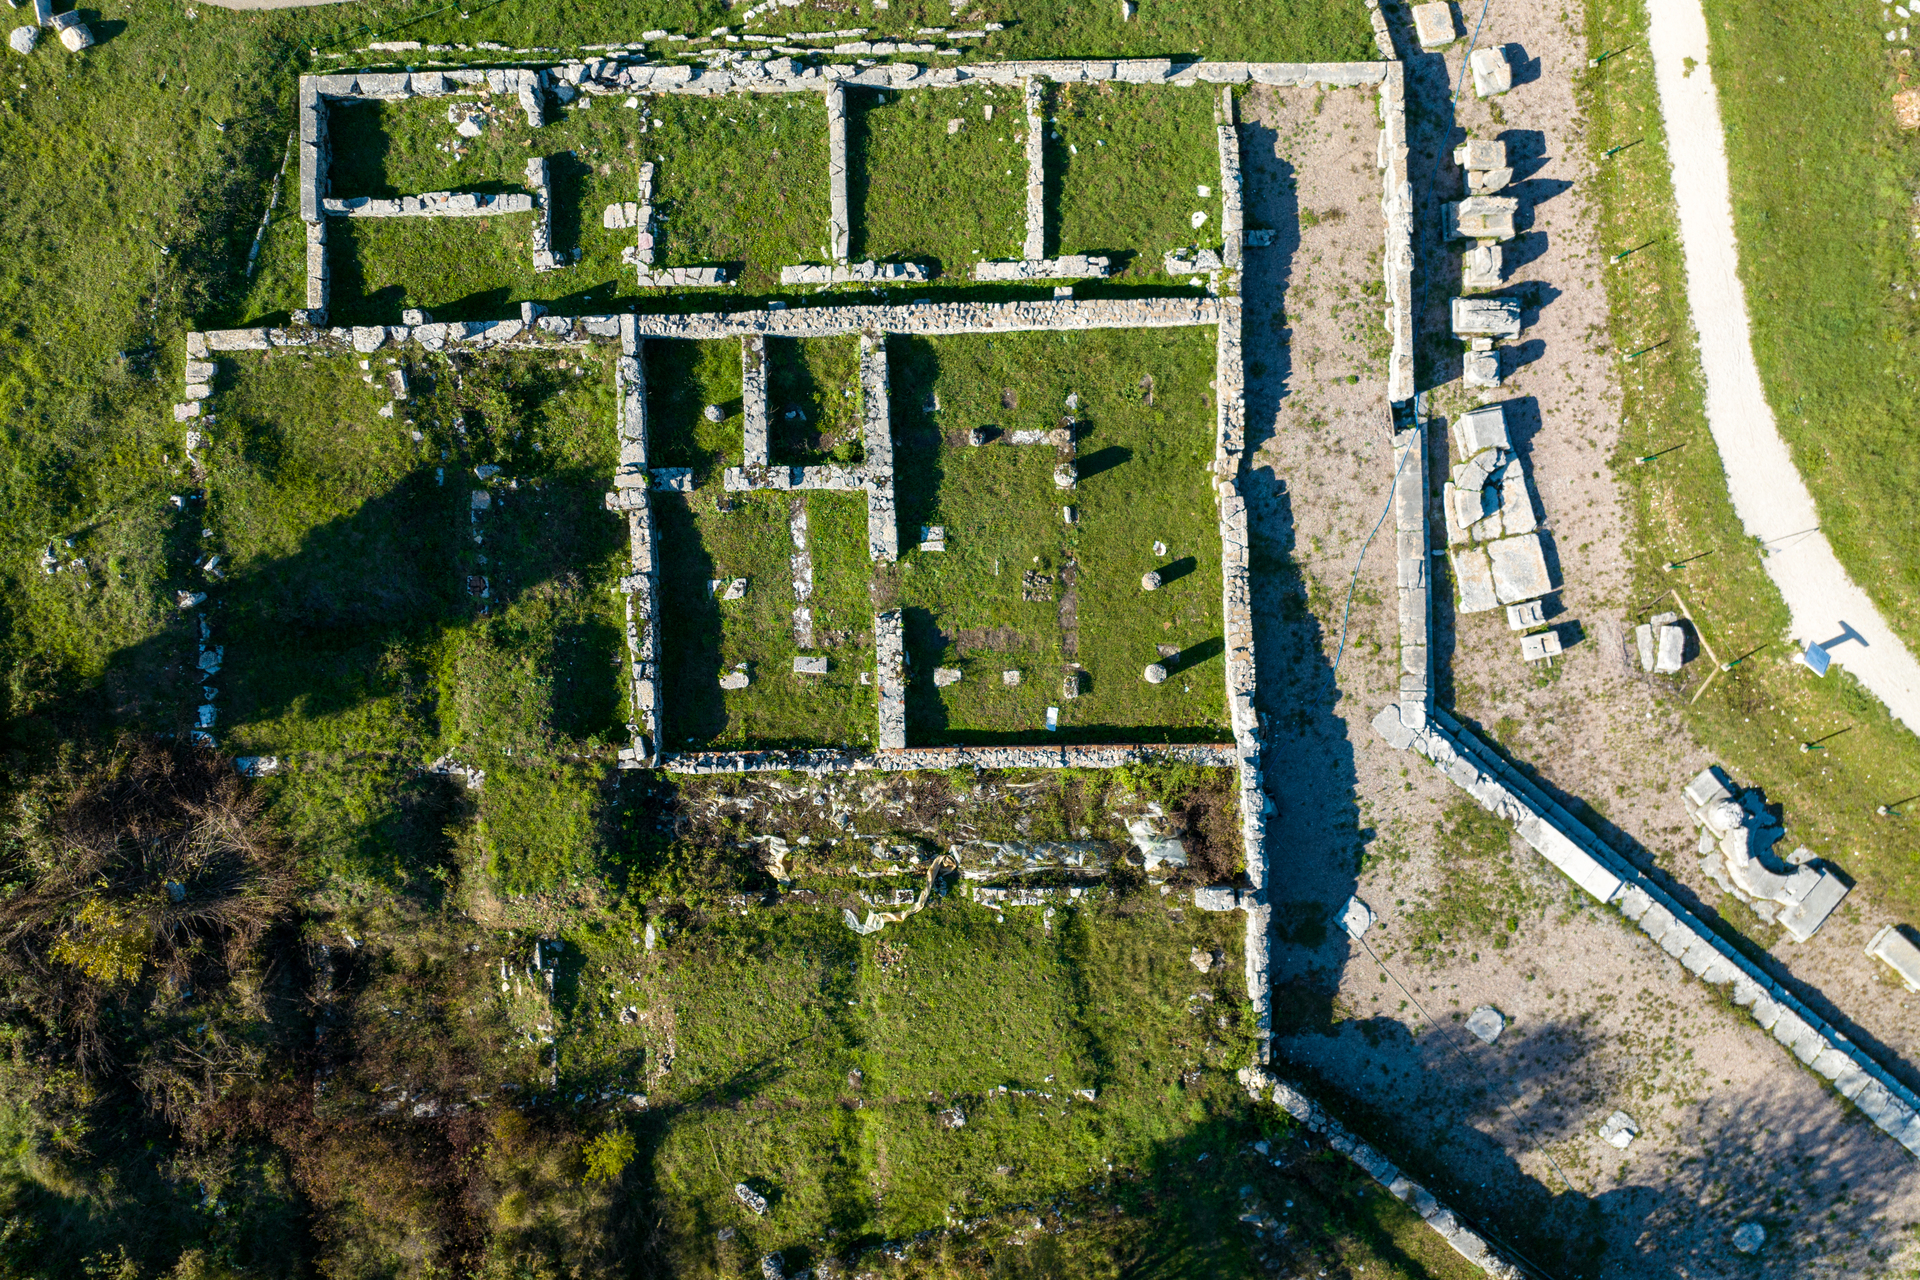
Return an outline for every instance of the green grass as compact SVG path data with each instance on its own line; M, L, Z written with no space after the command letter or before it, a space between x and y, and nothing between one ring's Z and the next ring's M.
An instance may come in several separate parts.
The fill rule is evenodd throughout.
M944 275L966 279L977 260L1019 258L1025 233L1024 96L1019 86L981 86L961 89L899 92L853 91L847 95L849 134L849 198L853 228L852 256L857 259L924 261ZM957 133L948 133L949 120L964 121ZM984 119L986 107L992 106L993 120Z
M443 751L496 773L518 760L551 761L620 738L626 710L619 680L624 616L611 587L623 571L625 549L617 524L596 506L613 464L609 371L604 354L447 359L406 352L415 400L397 406L384 385L390 354L368 360L266 352L225 362L208 449L207 525L225 560L213 641L225 647L216 733L232 750L289 756L289 780L274 784L290 825L324 857L375 876L410 862L419 788L410 775ZM537 804L482 805L489 848L548 850L530 864L524 852L495 854L503 881L518 888L574 874L590 860L591 832L563 837ZM472 469L485 464L503 472L483 487ZM476 517L471 496L484 487L491 505Z
M1217 520L1205 467L1211 460L1211 330L961 337L896 343L892 367L903 549L914 543L923 524L946 528L946 551L904 550L899 568L882 574L883 589L905 609L912 678L908 717L910 741L1046 740L1045 708L1060 706L1060 737L1069 740L1212 740L1225 737ZM1084 477L1071 492L1056 488L1052 474L1060 459L1052 446L1006 444L1013 430L1059 428L1070 415L1080 422L1076 461ZM1145 684L1141 674L1164 643L1180 652L1178 675L1158 687ZM1084 666L1088 688L1077 700L1062 700L1062 674L1068 661ZM1183 572L1150 596L1139 588L1142 573L1172 565ZM929 676L941 664L963 670L962 682L936 690ZM971 448L967 433L989 425L1007 434L997 443ZM1051 600L1026 601L1028 573L1045 577ZM1023 671L1018 687L1000 682L1006 669ZM1064 610L1070 559L1074 610ZM1065 524L1061 507L1075 506L1078 523ZM1079 409L1065 409L1068 393L1079 395ZM1167 556L1155 557L1153 542L1165 542Z
M1839 558L1910 648L1920 648L1920 466L1911 447L1912 423L1920 411L1920 392L1909 370L1920 351L1920 262L1914 249L1914 202L1920 191L1920 157L1895 123L1890 99L1913 79L1913 49L1883 39L1883 25L1870 10L1715 1L1706 6L1712 41L1712 69L1725 129L1741 277L1747 293L1754 353L1776 421L1819 508L1820 524ZM1809 48L1822 51L1823 74L1809 79L1802 59Z
M1165 280L1161 260L1166 251L1186 246L1220 247L1220 179L1214 116L1219 86L1182 89L1105 84L1054 86L1048 159L1050 187L1057 192L1059 250L1064 253L1103 253L1138 256L1114 264L1121 278ZM1208 219L1196 230L1190 223L1192 212L1204 212Z
M1631 598L1653 611L1669 606L1668 590L1679 588L1706 640L1726 658L1754 652L1697 700L1691 700L1712 664L1699 662L1679 684L1677 706L1691 732L1740 781L1765 787L1770 800L1783 805L1790 839L1835 862L1893 917L1920 913L1920 883L1897 823L1876 817L1874 808L1920 791L1920 743L1839 667L1823 680L1812 679L1785 642L1788 614L1728 502L1723 469L1703 417L1704 390L1686 307L1684 271L1677 252L1636 255L1634 269L1609 272L1610 344L1617 352L1635 351L1666 339L1670 345L1635 361L1622 381L1622 433L1614 471L1632 496L1640 532ZM1604 243L1639 243L1662 234L1677 244L1666 148L1649 59L1638 49L1609 60L1583 82ZM1595 0L1587 7L1589 48L1596 53L1632 44L1644 35L1644 12L1638 4ZM1707 548L1715 554L1683 571L1667 574L1661 566ZM1826 751L1803 753L1799 744L1851 725ZM1635 466L1631 459L1681 444L1654 464ZM1605 162L1600 153L1638 138L1645 141ZM1776 931L1761 931L1762 944L1778 941Z

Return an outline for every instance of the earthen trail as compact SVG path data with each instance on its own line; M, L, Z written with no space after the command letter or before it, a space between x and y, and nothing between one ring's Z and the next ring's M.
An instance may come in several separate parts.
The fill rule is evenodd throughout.
M1762 542L1765 568L1788 605L1794 639L1822 643L1854 633L1831 653L1909 729L1920 733L1920 665L1840 563L1823 533L1814 503L1774 422L1752 352L1748 314L1739 277L1726 154L1710 64L1707 30L1699 0L1649 4L1649 35L1662 114L1668 137L1690 305L1707 385L1706 413L1725 471L1732 502L1745 530Z

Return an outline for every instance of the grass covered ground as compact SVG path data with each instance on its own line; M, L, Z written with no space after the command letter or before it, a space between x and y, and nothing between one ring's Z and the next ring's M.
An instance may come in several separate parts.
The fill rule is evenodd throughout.
M123 0L87 12L101 43L79 58L44 43L0 91L0 646L5 646L6 880L25 884L51 814L120 732L184 729L202 683L193 677L194 617L177 609L202 528L227 560L215 638L229 664L212 681L224 747L281 754L283 767L255 788L297 885L296 905L186 988L147 970L99 983L96 1007L114 1055L83 1079L63 1034L72 1007L9 979L0 1018L0 1267L50 1277L758 1272L748 1246L792 1240L854 1254L909 1224L933 1224L946 1186L968 1189L978 1229L874 1270L950 1274L1244 1271L1255 1244L1231 1222L1252 1185L1264 1205L1294 1203L1287 1266L1452 1275L1444 1249L1347 1166L1306 1149L1223 1074L1244 1053L1229 920L1167 917L1156 894L1046 923L1011 915L1007 926L949 898L910 935L860 940L805 906L731 915L722 899L768 886L749 857L670 844L671 787L604 767L625 717L620 691L618 524L598 505L612 459L610 377L513 363L416 361L413 410L380 417L384 353L367 370L279 354L226 361L201 507L168 406L180 395L183 334L290 310L299 299L299 232L283 188L256 273L247 255L286 152L295 82L307 49L355 42L434 8L426 3L238 13ZM599 205L627 196L640 142L601 126L607 102L556 122L561 246L585 250L584 265L548 278L528 271L524 226L350 228L338 239L338 314L386 321L424 304L446 317L498 316L523 296L600 308L625 234L603 232ZM1220 56L1371 57L1363 8L1208 1L1147 14L1049 4L963 18L1008 21L984 56L1180 49ZM667 261L745 260L812 247L825 212L803 183L812 163L772 165L773 109L740 129L750 162L683 164L713 122L659 114ZM728 15L715 4L493 6L436 19L465 39L572 47L653 27L704 31ZM798 1170L761 1234L719 1241L722 1215L737 1213L720 1155L759 1178L783 1173L771 1117L794 1114L845 1166ZM939 1036L1002 1036L1016 1077L1104 1081L1066 1117L1001 1097L985 1054L952 1064ZM661 1042L624 1027L605 993L624 972L651 985L647 1007L685 1020ZM367 179L409 185L452 172L426 125ZM837 365L805 359L813 385L779 392L834 422ZM525 974L535 937L564 938L552 996ZM967 1130L935 1130L919 1088L964 1095ZM489 137L493 182L517 182L511 117ZM469 536L476 465L502 467L475 545ZM868 1063L874 1125L849 1104L841 1062ZM1023 1210L1029 1198L1086 1186L1036 1233ZM1193 942L1218 936L1229 955L1212 976L1183 967ZM444 755L486 771L476 791L426 767ZM852 18L812 4L779 20L825 30ZM899 29L950 16L903 1L885 14ZM668 937L650 961L632 940L658 911ZM766 1046L755 1020L821 1040ZM1260 1166L1245 1145L1265 1133L1286 1167ZM657 1097L644 1113L621 1105L629 1090Z
M735 284L684 294L685 305L726 305L742 294L777 293L781 266L827 260L827 156L824 106L814 94L708 99L657 95L634 99L581 97L534 131L514 104L471 97L337 105L330 112L332 194L390 196L431 191L523 191L528 157L547 157L554 205L553 245L579 260L555 272L535 272L531 258L532 215L478 219L335 220L330 229L331 315L340 322L392 322L410 305L447 319L490 317L529 297L573 308L610 308L659 293L639 290L621 256L636 233L602 226L606 205L636 200L639 164L654 162L658 265L727 264ZM1020 88L979 85L957 90L855 91L848 95L853 258L926 263L943 284L963 283L979 260L1019 258L1025 234L1025 104ZM1103 252L1128 281L1166 283L1160 260L1170 248L1219 245L1218 160L1212 122L1216 89L1109 86L1056 86L1048 100L1048 253ZM269 225L260 269L244 306L247 320L282 319L304 303L304 233L290 204ZM460 138L453 121L478 112L486 124L478 138Z
M1920 643L1920 469L1911 441L1920 395L1910 369L1920 349L1920 254L1915 250L1916 195L1920 193L1920 156L1895 121L1893 97L1914 82L1914 46L1884 38L1884 29L1900 25L1872 9L1714 2L1706 4L1715 84L1725 129L1742 281L1746 289L1754 353L1776 421L1819 508L1821 526L1844 565L1911 649ZM1822 50L1821 75L1804 73L1808 49Z
M1219 87L1180 89L1105 84L1053 86L1049 144L1050 215L1056 216L1059 253L1104 253L1115 259L1116 274L1130 280L1163 277L1161 260L1166 251L1187 246L1220 247L1220 175L1214 117ZM1207 215L1199 228L1192 226L1192 213Z
M1218 533L1206 466L1211 461L1211 330L889 340L902 561L874 567L867 558L865 497L857 494L726 494L721 472L741 456L738 343L648 343L651 449L656 465L693 467L697 491L654 501L664 541L662 622L670 746L870 743L873 731L872 620L876 608L904 609L910 670L909 735L913 742L1216 740L1225 738ZM774 462L858 461L857 338L769 344ZM813 573L813 650L797 644L794 520L803 509ZM1051 443L1011 444L1015 431L1055 431L1077 422L1072 458L1081 475L1072 491L1057 487L1054 469L1070 456ZM801 652L826 652L832 664L828 677L795 677L791 659ZM753 679L748 689L720 691L718 677L745 662ZM1158 687L1143 682L1143 668L1158 660L1176 675ZM745 596L727 601L713 584L748 579ZM931 677L938 666L961 670L960 682L939 688ZM945 551L925 548L921 528L943 528ZM1149 595L1139 581L1152 568L1167 584ZM1063 697L1068 670L1080 672L1080 696ZM1046 730L1046 708L1059 707L1058 736ZM990 429L987 446L967 443L974 428ZM722 422L707 422L704 406L720 406Z
M504 884L546 888L590 867L593 830L579 818L595 788L559 758L617 739L626 712L618 681L623 615L610 588L624 568L619 526L596 505L612 467L610 373L604 353L450 358L382 353L368 361L272 351L225 361L208 454L207 544L224 554L214 640L225 648L216 735L233 751L286 757L287 771L271 783L289 825L315 853L370 876L388 875L422 834L407 814L426 802L419 769L446 752L495 778L483 809L483 835ZM405 358L417 397L385 418L387 371ZM517 789L527 793L496 811L491 801ZM478 467L501 468L488 482L477 479Z
M1205 468L1211 460L1213 337L1211 329L960 337L896 343L892 366L903 554L899 567L882 575L883 591L907 612L910 741L1046 741L1045 708L1059 706L1060 738L1083 741L1216 740L1225 738L1217 511ZM1012 445L1012 432L1060 429L1074 420L1077 487L1061 491L1053 480L1062 456L1051 444ZM1154 687L1141 678L1165 645L1174 651L1175 678ZM1069 662L1082 667L1084 692L1072 701L1062 699L1062 677ZM905 549L932 524L946 529L946 550ZM929 677L937 665L961 669L961 682L938 690ZM1149 569L1160 569L1168 583L1149 595L1139 581ZM1000 433L983 448L968 445L969 432L986 426ZM1002 683L1005 669L1022 672L1017 686ZM1077 522L1066 524L1061 508L1073 506Z
M1682 711L1692 732L1741 780L1763 786L1771 800L1784 804L1795 841L1838 863L1891 914L1907 918L1920 911L1920 882L1897 829L1874 809L1910 796L1920 775L1920 744L1842 670L1812 680L1783 642L1788 614L1730 506L1721 465L1705 423L1703 386L1686 306L1684 270L1677 248L1635 255L1631 269L1610 269L1611 346L1628 353L1665 341L1670 344L1635 361L1622 383L1622 439L1615 469L1634 499L1643 534L1635 562L1634 599L1654 602L1675 586L1682 591L1703 634L1722 655L1750 655ZM1604 244L1638 244L1660 236L1677 245L1666 151L1650 60L1637 49L1610 59L1584 82ZM1644 11L1637 3L1591 0L1586 13L1592 53L1632 46L1644 33ZM1661 567L1710 546L1713 556L1675 574ZM1802 752L1800 743L1852 726L1827 750ZM1609 159L1598 157L1637 138L1645 140ZM1658 462L1636 467L1631 459L1657 452ZM1705 669L1688 678L1689 699ZM1753 924L1763 943L1776 932ZM1767 307L1755 302L1756 332Z

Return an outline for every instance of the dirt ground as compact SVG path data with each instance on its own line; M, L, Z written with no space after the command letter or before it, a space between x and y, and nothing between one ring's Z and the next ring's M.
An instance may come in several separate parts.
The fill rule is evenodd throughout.
M1392 693L1397 666L1391 529L1353 566L1387 501L1389 453L1377 282L1381 238L1372 92L1257 91L1242 103L1249 225L1276 229L1273 248L1249 251L1245 287L1259 660L1274 819L1276 1058L1467 1217L1554 1275L1876 1275L1913 1255L1920 1216L1920 1169L1764 1034L1615 915L1595 908L1518 841L1478 861L1438 830L1461 794L1416 758L1386 749L1367 722ZM1569 650L1550 672L1525 668L1501 612L1454 618L1444 589L1435 590L1439 695L1565 798L1589 802L1605 835L1644 865L1660 864L1708 906L1718 897L1694 866L1678 789L1710 761L1686 739L1662 694L1627 661L1625 631L1629 511L1605 464L1615 442L1616 366L1606 355L1602 256L1581 191L1586 162L1572 85L1587 56L1575 14L1512 5L1490 13L1480 42L1509 44L1517 85L1497 103L1451 102L1466 44L1409 62L1420 281L1421 387L1431 387L1435 477L1445 472L1445 424L1469 405L1446 321L1460 260L1437 243L1440 200L1465 193L1448 153L1466 134L1507 140L1525 228L1506 255L1528 328L1508 352L1503 399L1535 488L1559 591L1549 611ZM1895 994L1860 961L1867 924L1845 907L1811 945L1781 944L1800 990L1827 996L1895 1055L1920 1051L1913 998ZM1327 922L1354 892L1381 916L1360 947ZM1455 1020L1485 1002L1510 1020L1492 1047L1468 1037ZM1624 1154L1601 1141L1596 1126L1618 1107L1640 1127ZM1752 1219L1770 1234L1757 1258L1732 1251L1731 1229Z

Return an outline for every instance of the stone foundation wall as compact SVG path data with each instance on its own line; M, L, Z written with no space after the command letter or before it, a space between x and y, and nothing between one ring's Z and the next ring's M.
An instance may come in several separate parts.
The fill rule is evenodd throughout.
M875 562L891 562L898 559L898 529L894 487L893 448L890 420L890 383L885 339L871 334L861 334L859 365L864 459L860 469L867 498L869 550L870 559Z
M1617 909L1693 974L1712 985L1731 985L1732 1003L1749 1010L1761 1027L1910 1152L1920 1156L1920 1098L1654 881L1614 851L1444 711L1429 707L1422 727L1410 723L1403 705L1389 705L1374 719L1374 727L1394 748L1417 750L1486 809L1512 824L1521 838L1594 899Z
M1102 744L1096 745L888 748L872 753L838 750L784 751L710 751L675 753L661 757L659 767L670 773L705 774L788 771L818 775L859 771L899 772L921 770L965 768L995 769L1114 768L1149 762L1185 763L1213 767L1232 767L1237 761L1234 747L1214 744Z
M1506 1260L1484 1236L1461 1223L1459 1217L1422 1186L1408 1178L1380 1152L1357 1137L1296 1088L1275 1079L1260 1068L1243 1069L1239 1078L1256 1100L1270 1099L1312 1132L1322 1137L1330 1147L1352 1161L1396 1198L1406 1204L1456 1252L1498 1280L1523 1280L1524 1273Z
M1389 402L1398 407L1410 402L1415 392L1413 313L1413 199L1408 164L1404 65L1395 61L1379 83L1381 126L1377 161L1382 177L1382 211L1385 228L1383 274L1387 306L1383 320L1392 337L1387 380Z
M657 756L662 716L662 697L658 670L659 554L650 510L646 392L642 344L626 316L619 327L621 353L615 364L616 431L620 453L609 506L625 516L629 534L630 570L619 585L626 598L626 638L629 651L631 701L634 719L630 722L631 746L621 752L622 763L649 764Z

